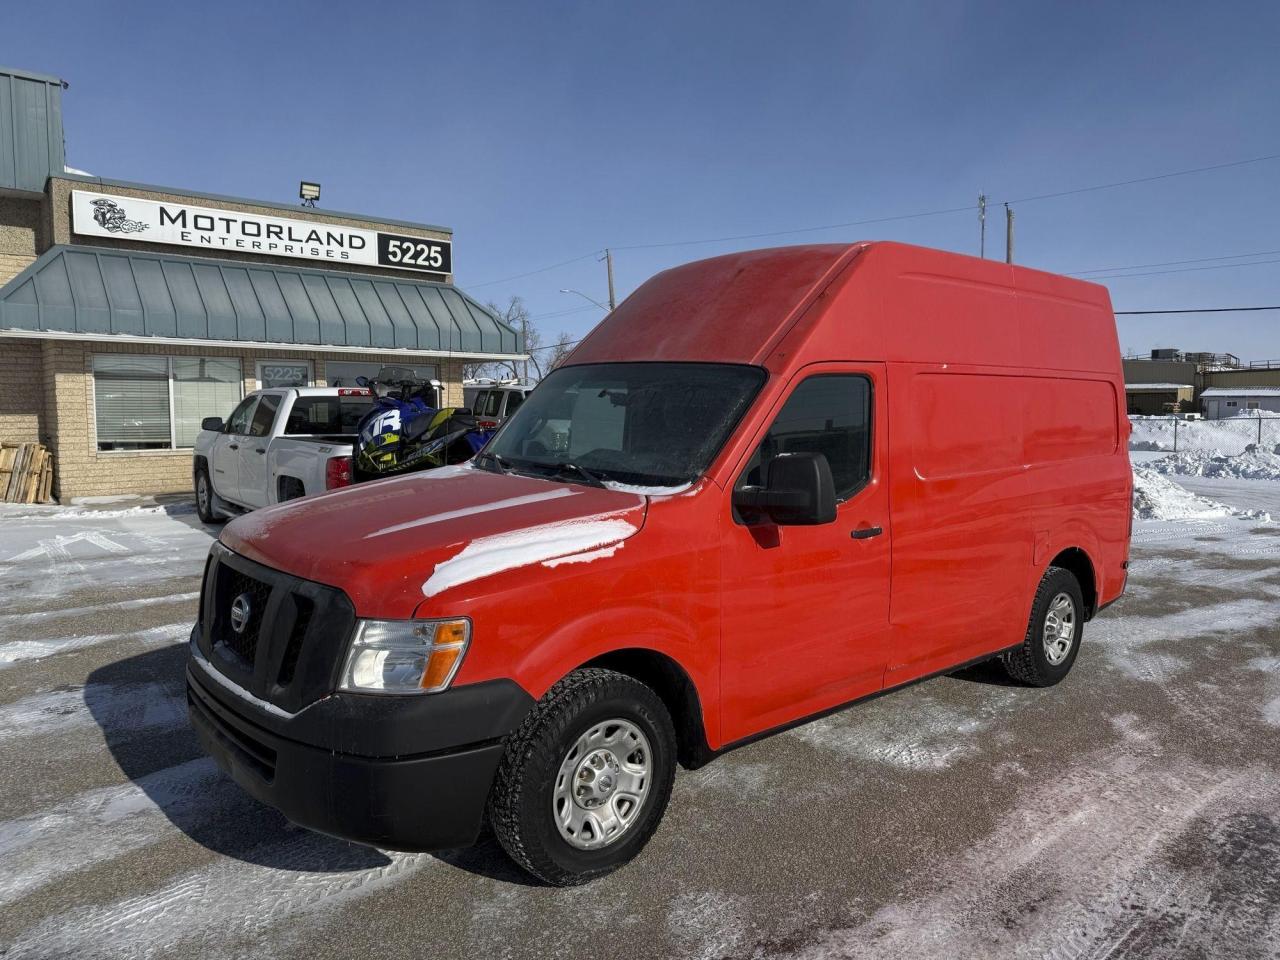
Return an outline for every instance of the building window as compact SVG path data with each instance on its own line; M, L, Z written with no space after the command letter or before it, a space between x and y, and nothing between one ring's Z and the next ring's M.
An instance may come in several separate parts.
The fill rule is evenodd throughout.
M259 362L257 366L257 379L261 389L308 386L312 382L310 362L306 361L283 361L270 360Z
M223 415L243 396L240 363L235 359L110 355L93 356L94 391L98 449L104 451L191 448L204 416Z
M1239 402L1233 401L1227 400L1229 401L1225 401L1225 406L1230 407L1237 407Z
M356 378L361 376L374 380L384 365L380 362L356 361L326 361L325 368L327 385L333 387L350 387L356 385ZM415 377L428 381L437 378L437 368L433 365L411 365L393 364L399 368L412 370Z

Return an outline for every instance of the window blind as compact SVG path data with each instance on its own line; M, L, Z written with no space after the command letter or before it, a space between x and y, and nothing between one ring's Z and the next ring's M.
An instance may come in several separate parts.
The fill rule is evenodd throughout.
M242 387L240 362L236 359L174 358L172 362L174 426L176 447L192 447L203 418L209 416L226 416L241 399Z
M164 357L146 357L95 355L93 361L97 435L99 449L133 449L168 448L171 442L168 385L168 359Z

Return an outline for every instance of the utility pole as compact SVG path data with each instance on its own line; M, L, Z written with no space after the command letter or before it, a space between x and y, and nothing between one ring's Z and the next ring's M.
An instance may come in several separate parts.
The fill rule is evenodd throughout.
M613 260L611 251L606 247L604 260L605 259L607 266L608 288L608 300L610 312L616 309L615 287L614 282Z
M985 194L980 193L978 200L978 205L980 225L980 257L985 259L985 221L986 205L987 199Z
M529 319L526 311L522 311L521 321L522 335L522 341L525 346L526 354L528 351L528 333ZM529 361L527 358L522 361L522 371L521 382L527 384L529 381Z
M1006 217L1006 263L1011 264L1014 262L1014 212L1008 203L1005 203Z

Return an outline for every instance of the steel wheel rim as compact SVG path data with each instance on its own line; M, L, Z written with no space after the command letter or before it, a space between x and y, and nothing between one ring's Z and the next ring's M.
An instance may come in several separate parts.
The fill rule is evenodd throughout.
M1043 630L1043 641L1045 656L1050 665L1057 666L1063 663L1069 654L1074 643L1077 617L1075 602L1067 592L1059 592L1050 602L1045 618Z
M577 850L597 850L615 843L627 834L638 821L650 791L653 772L653 760L649 741L643 731L631 721L615 718L594 724L579 737L567 752L556 775L551 802L552 815L562 838Z
M202 474L198 477L197 484L197 498L200 509L205 513L209 512L209 495L207 478Z

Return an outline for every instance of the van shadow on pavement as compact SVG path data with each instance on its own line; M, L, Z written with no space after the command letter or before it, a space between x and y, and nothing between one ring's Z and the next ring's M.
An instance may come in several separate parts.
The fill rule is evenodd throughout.
M214 852L246 862L277 869L339 873L372 869L391 863L382 851L306 831L308 843L296 843L301 830L276 811L252 798L218 771L215 790L208 787L209 781L192 783L189 791L168 781L159 789L154 774L206 756L188 723L162 727L118 728L120 711L109 709L109 698L87 697L86 704L103 733L109 751L122 772L143 790L172 823L187 836ZM141 689L152 683L151 691L161 689L185 710L185 682L186 644L177 644L120 660L95 670L88 678L89 686L105 685L103 689ZM213 794L206 803L191 793L203 789Z

